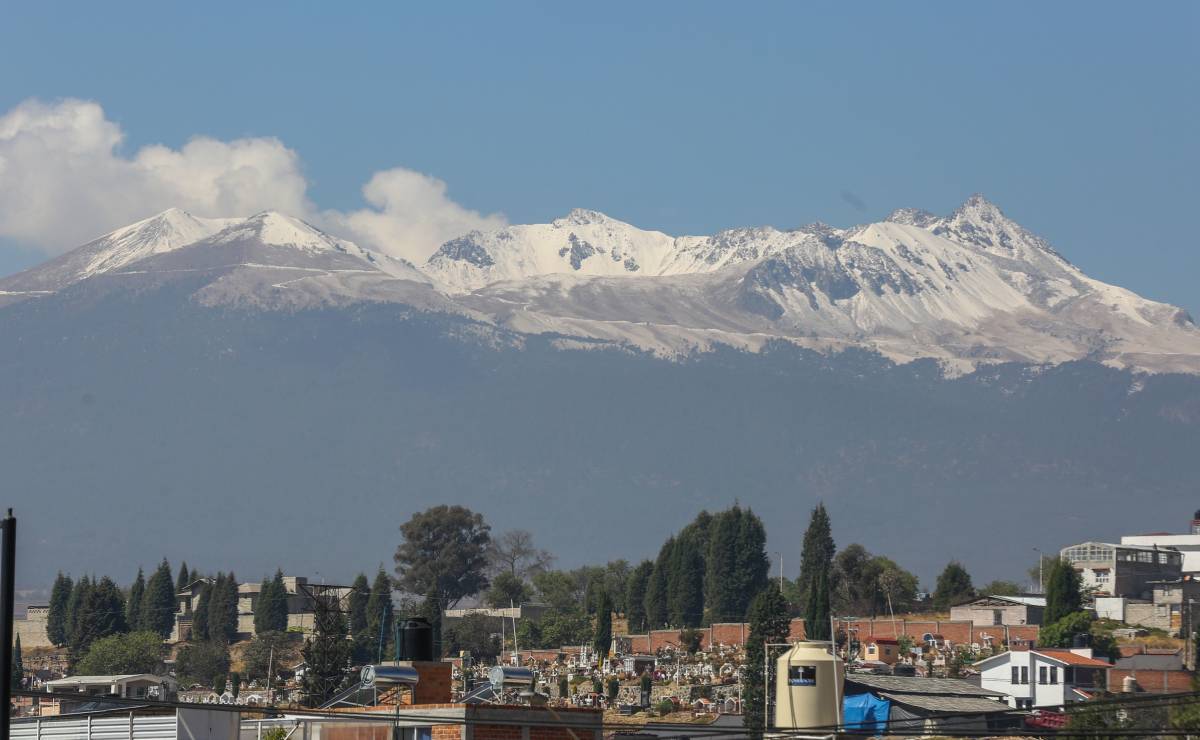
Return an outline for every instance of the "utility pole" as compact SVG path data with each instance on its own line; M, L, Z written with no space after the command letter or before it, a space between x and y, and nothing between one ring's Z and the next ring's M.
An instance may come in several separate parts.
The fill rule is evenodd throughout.
M16 520L10 507L5 517L0 522L3 538L2 561L0 565L0 648L0 740L9 740L11 727L11 702L13 654L14 585Z
M272 692L271 688L273 669L273 652L274 646L272 642L269 655L269 663L267 679L267 698L268 706L273 706L272 697Z
M1039 584L1038 582L1039 593L1044 594L1043 573L1043 565L1044 559L1042 553L1039 548L1035 547L1033 549L1038 555L1039 564L1038 562Z
M784 564L783 555L782 551L777 551L779 558L779 565L780 569L779 576L779 586L781 594L784 592Z

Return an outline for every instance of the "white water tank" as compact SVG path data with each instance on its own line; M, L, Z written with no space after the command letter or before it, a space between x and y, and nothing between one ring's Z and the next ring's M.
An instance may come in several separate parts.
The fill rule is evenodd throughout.
M775 681L776 685L774 727L780 729L822 729L831 734L841 725L844 671L842 660L833 654L831 643L819 641L800 641L777 659Z

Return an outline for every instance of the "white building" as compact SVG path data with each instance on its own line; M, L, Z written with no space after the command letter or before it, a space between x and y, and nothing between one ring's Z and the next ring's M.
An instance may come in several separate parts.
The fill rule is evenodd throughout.
M1089 700L1094 690L1104 686L1105 673L1111 664L1093 657L1091 648L1056 649L1036 648L1028 650L1013 650L979 661L974 665L980 670L982 688L1006 693L1010 706L1019 709L1062 706L1073 702Z
M166 700L173 700L178 692L178 683L174 677L146 673L138 674L71 676L45 682L44 687L48 693L61 694L80 694L93 697L113 696L124 698Z

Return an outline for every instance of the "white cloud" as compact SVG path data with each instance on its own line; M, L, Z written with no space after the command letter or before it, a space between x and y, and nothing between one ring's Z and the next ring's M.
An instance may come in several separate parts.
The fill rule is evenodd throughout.
M502 214L484 215L455 203L446 196L446 184L439 179L404 168L395 168L376 173L363 188L363 197L373 207L347 213L325 212L324 219L332 230L339 231L360 244L421 264L444 242L473 230L484 230L502 228L507 222Z
M319 211L306 197L307 185L298 155L276 138L246 138L227 141L197 136L177 150L163 145L148 145L127 156L119 150L124 134L96 102L68 99L51 103L28 99L0 117L0 237L39 248L51 254L61 253L116 228L175 206L206 217L236 217L270 209L309 219L365 246L420 263L443 242L473 229L503 226L503 215L481 215L447 199L445 182L401 167L376 173L362 190L369 207L351 212Z

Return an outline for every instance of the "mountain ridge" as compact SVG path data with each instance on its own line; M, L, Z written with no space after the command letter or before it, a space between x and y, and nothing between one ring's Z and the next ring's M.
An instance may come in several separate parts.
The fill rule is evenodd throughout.
M900 362L932 357L952 372L964 372L988 362L1054 363L1084 358L1144 371L1200 373L1200 332L1185 311L1093 279L979 193L944 217L913 208L897 209L882 221L842 228L817 223L786 230L768 226L727 229L708 236L676 236L640 228L594 210L578 208L546 224L519 224L487 232L473 231L447 242L419 266L326 233L308 222L269 210L243 219L200 219L175 208L115 231L43 265L0 280L0 302L30 299L105 273L132 275L198 269L236 271L203 290L202 301L264 308L379 301L469 315L525 334L543 333L632 347L674 358L724 345L753 352L774 339L825 352L858 345ZM295 272L288 280L265 274L269 270Z

